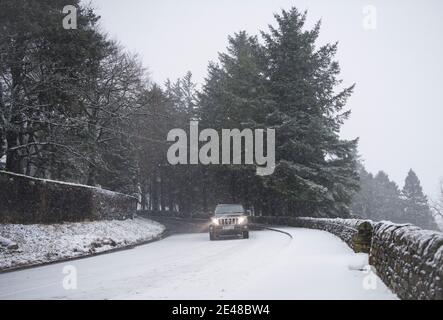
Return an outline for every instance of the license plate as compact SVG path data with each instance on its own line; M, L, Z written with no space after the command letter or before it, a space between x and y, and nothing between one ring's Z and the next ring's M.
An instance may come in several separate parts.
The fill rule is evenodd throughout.
M234 228L234 226L223 226L223 230L233 230Z

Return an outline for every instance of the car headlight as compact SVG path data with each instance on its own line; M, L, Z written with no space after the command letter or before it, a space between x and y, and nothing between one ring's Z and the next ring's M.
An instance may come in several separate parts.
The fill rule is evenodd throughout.
M238 224L242 224L246 222L247 220L247 218L245 217L239 217L238 220Z
M216 225L219 225L219 220L216 218L212 218L212 223Z

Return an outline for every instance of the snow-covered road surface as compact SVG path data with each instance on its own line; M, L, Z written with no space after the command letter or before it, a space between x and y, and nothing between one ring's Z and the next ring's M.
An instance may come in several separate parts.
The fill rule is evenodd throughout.
M0 274L0 299L204 299L393 299L397 297L377 278L359 270L367 264L367 254L356 254L343 242L333 235L323 231L294 228L283 228L293 235L293 239L284 234L267 230L251 232L250 240L236 239L216 241L209 241L206 233L187 234L171 236L163 240L124 251L14 272ZM63 286L63 270L66 265L74 266L77 273L77 289L66 290ZM74 276L70 267L71 272L68 276Z

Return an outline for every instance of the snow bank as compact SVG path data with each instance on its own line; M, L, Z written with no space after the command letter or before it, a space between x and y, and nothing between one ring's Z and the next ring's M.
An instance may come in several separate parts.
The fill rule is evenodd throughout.
M0 242L8 245L0 245L0 270L22 266L33 265L89 255L117 248L138 244L158 237L164 230L163 225L148 219L138 218L123 220L100 221L56 224L49 225L37 224L26 225L18 224L0 224Z
M18 245L14 242L9 239L5 238L0 236L0 246L10 250L18 249Z

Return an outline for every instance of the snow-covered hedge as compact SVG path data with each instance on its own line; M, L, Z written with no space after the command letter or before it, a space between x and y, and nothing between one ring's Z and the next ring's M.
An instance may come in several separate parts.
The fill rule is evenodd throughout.
M374 266L381 279L402 299L443 299L443 233L425 230L409 224L403 225L386 222L379 222L374 224L372 244L369 260L370 264Z
M334 218L336 219L324 218L296 217L272 216L260 216L256 217L251 217L251 220L256 223L262 223L278 225L286 225L296 227L324 230L334 234L344 241L356 252L362 252L369 253L372 235L372 222L368 220L352 219L346 219Z
M22 224L71 222L89 220L116 219L125 219L133 216L136 210L136 198L126 195L102 189L83 185L35 178L23 175L0 171L0 223L17 223Z

